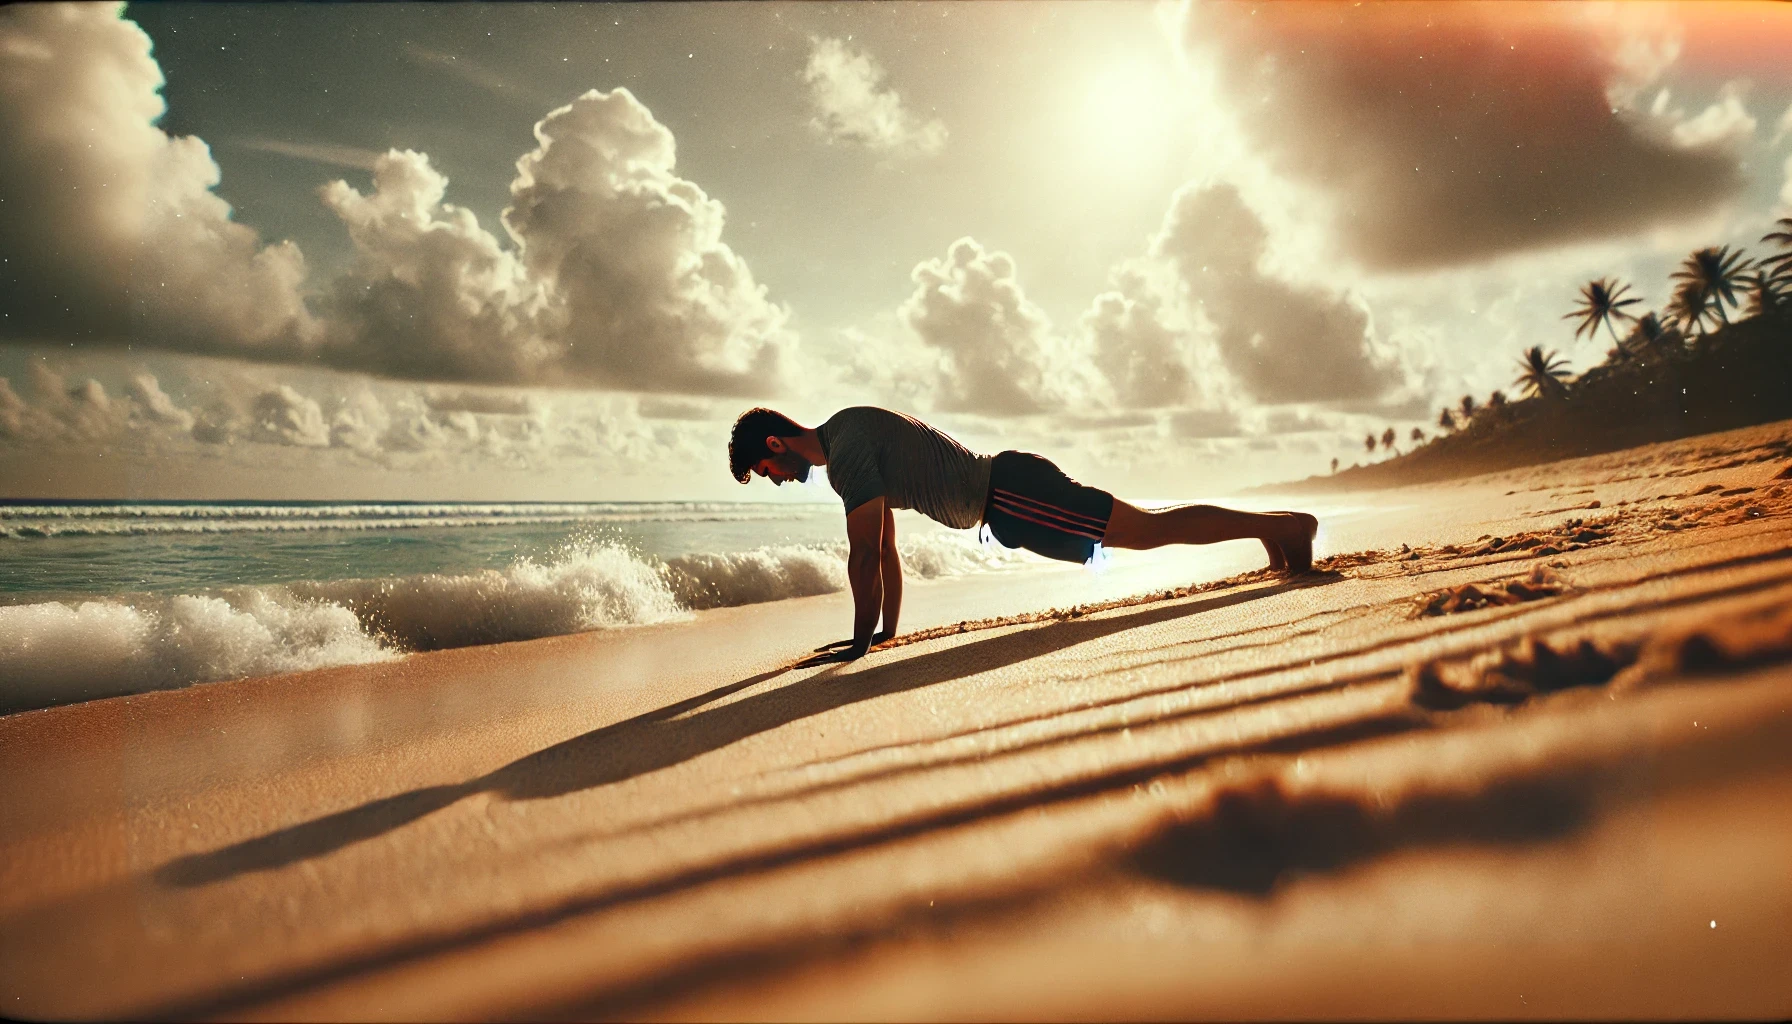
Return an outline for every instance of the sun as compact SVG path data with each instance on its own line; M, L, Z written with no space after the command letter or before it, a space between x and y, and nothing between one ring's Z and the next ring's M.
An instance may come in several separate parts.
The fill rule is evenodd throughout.
M1091 70L1076 83L1067 121L1073 129L1068 143L1073 161L1087 170L1109 177L1128 177L1129 170L1156 167L1181 133L1179 97L1172 71L1154 62L1113 60Z

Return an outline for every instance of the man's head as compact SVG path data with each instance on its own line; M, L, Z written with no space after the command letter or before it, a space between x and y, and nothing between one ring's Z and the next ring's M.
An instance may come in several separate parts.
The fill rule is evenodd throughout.
M805 433L805 429L787 416L767 408L754 408L741 415L734 424L729 443L730 468L734 477L742 484L748 483L754 473L771 480L778 485L787 480L806 482L813 464L788 446L787 441Z

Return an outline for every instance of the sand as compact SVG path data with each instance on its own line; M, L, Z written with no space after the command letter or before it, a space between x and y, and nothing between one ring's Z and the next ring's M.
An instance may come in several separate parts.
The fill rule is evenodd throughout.
M904 640L849 666L787 667L849 619L845 594L705 612L686 622L412 656L400 661L97 701L0 718L0 1014L28 1017L335 1019L619 1017L632 1019L1526 1017L1787 1017L1792 1005L1792 422L1415 489L1352 496L1364 512L1325 524L1320 572L1292 580L1255 573L1141 600L1076 602L1075 573L1024 585L1063 589L1062 612L1013 616L1015 576L911 587Z

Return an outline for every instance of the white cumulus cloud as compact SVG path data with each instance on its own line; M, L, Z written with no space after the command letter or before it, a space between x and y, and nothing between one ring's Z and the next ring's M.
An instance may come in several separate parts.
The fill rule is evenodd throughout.
M155 124L166 108L160 94L163 79L144 32L120 16L122 4L18 4L0 10L0 208L0 323L9 335L97 342L294 359L304 353L311 326L298 289L306 271L300 253L290 242L264 246L256 231L231 221L229 205L214 192L220 172L203 140L168 135Z
M870 56L849 46L845 40L812 36L810 54L803 73L815 111L812 126L830 140L859 145L875 151L909 155L930 155L940 152L947 140L947 128L938 118L924 120L905 107L900 94L884 85L885 73Z
M916 289L898 310L899 319L927 346L938 352L945 362L934 401L936 409L1000 416L1026 415L1063 407L1088 399L1088 354L1072 350L1070 341L1057 335L1046 313L1027 298L1019 282L1014 261L1006 252L990 251L968 236L953 243L943 258L926 260L914 268L911 277Z

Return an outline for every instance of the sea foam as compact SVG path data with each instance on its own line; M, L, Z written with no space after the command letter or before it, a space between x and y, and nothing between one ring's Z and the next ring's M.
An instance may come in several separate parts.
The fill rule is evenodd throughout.
M678 619L696 610L831 593L847 587L845 543L767 547L724 554L688 554L663 561L642 558L613 543L571 544L549 560L522 559L501 570L227 588L198 595L123 595L104 599L0 606L0 713L196 683L391 659L403 653L510 641ZM904 537L899 546L909 577L932 578L1001 568L1017 561L1015 552L980 546L967 535L925 533Z

